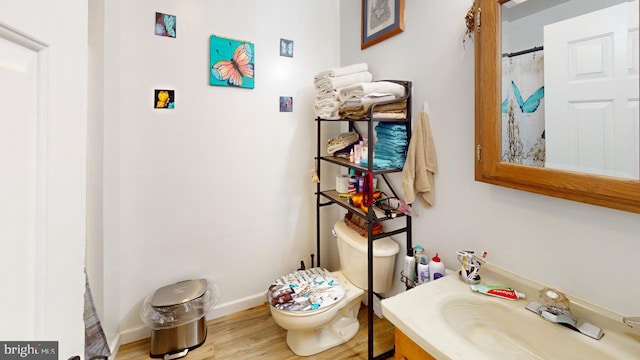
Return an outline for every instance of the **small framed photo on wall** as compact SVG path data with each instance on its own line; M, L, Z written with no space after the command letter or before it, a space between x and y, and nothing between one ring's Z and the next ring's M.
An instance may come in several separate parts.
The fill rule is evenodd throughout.
M174 109L175 105L175 90L159 89L155 89L154 92L154 108L159 109Z
M291 57L293 57L294 42L291 40L281 38L280 41L280 56Z
M293 97L287 96L280 96L279 105L280 112L292 112L293 110Z
M155 35L176 38L176 16L157 12L155 14Z

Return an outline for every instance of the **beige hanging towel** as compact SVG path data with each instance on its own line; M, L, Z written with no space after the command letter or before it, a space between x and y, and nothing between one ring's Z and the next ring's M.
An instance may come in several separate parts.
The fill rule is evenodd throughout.
M413 203L417 197L423 205L427 208L432 206L434 201L434 186L433 177L436 172L437 164L435 147L430 128L427 111L421 111L414 127L408 149L406 161L402 173L402 186L405 202L409 204Z

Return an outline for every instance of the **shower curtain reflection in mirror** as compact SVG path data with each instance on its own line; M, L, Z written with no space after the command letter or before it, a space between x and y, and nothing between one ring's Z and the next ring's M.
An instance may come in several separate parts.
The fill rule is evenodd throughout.
M527 165L544 167L545 157L545 127L544 104L544 60L542 51L534 51L519 55L506 54L502 60L502 101L501 105L502 121L502 161L507 162Z

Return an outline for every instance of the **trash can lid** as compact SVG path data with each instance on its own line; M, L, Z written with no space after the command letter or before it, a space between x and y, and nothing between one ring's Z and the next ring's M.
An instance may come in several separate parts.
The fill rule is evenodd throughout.
M151 306L156 307L162 307L182 304L198 298L204 294L207 288L207 279L196 279L194 280L187 280L163 287L157 290L154 294L151 300Z

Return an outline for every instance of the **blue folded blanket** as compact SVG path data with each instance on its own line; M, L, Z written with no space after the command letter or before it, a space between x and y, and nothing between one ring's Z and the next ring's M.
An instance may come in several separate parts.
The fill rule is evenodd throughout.
M406 129L405 125L401 123L387 122L381 122L376 125L376 129L380 129L397 130L406 130Z
M407 147L396 147L378 146L376 145L374 152L378 155L386 154L390 156L398 156L406 154Z
M388 160L381 159L376 157L373 161L373 167L376 169L386 169L394 167L392 161ZM361 159L360 164L362 166L368 166L368 159Z
M376 132L377 138L398 139L408 139L408 137L406 133L406 131L390 131L382 129L383 130L376 130Z

